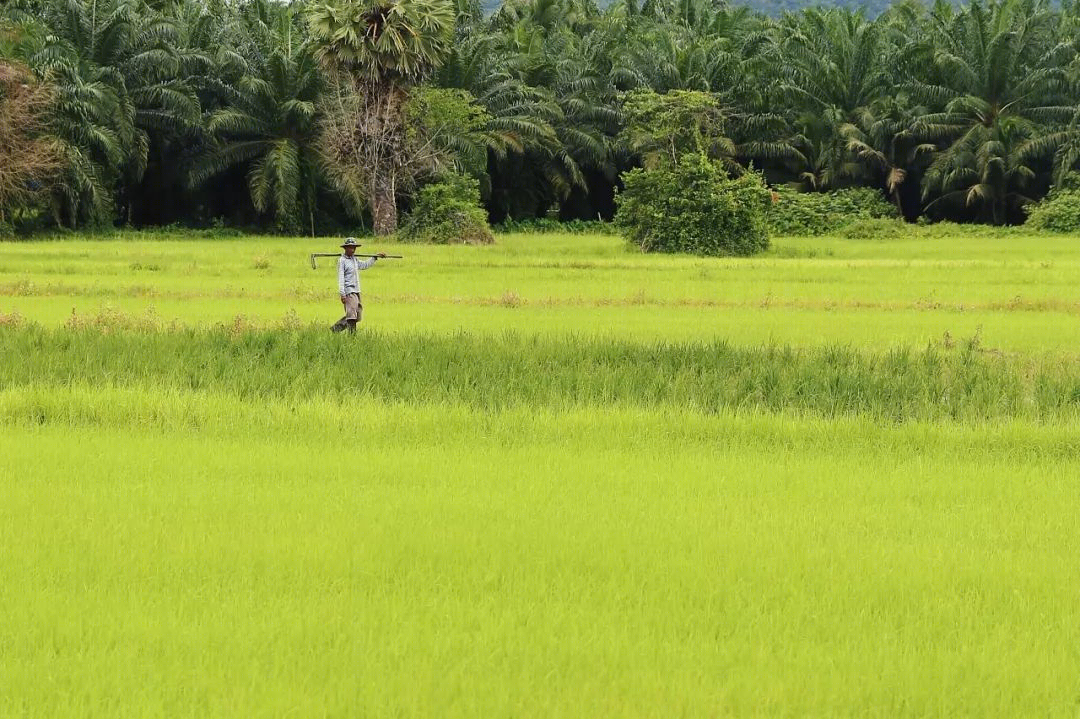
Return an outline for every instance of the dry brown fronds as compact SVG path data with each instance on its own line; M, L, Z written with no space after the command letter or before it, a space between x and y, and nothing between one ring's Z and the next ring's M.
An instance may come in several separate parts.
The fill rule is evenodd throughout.
M52 98L51 88L36 79L28 68L7 60L0 60L0 221L4 221L12 211L37 204L48 192L62 166L63 159L58 141L48 134L48 114Z

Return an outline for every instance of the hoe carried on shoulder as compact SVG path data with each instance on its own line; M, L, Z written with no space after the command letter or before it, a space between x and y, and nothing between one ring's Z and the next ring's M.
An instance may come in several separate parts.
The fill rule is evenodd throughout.
M317 269L317 262L316 258L323 257L342 257L341 253L312 253L310 256L310 262L312 269ZM403 259L403 256L397 255L384 255L362 254L353 254L354 257L360 257L371 258L378 257L381 259Z

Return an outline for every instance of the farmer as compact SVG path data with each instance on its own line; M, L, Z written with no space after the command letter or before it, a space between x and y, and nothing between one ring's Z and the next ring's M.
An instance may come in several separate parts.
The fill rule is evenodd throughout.
M358 272L368 269L374 265L379 258L386 257L385 253L380 253L362 262L354 256L356 248L360 246L351 236L341 246L345 253L339 258L338 269L338 279L340 299L345 309L346 315L334 325L333 330L339 332L346 329L351 333L355 333L356 327L362 316L362 307Z

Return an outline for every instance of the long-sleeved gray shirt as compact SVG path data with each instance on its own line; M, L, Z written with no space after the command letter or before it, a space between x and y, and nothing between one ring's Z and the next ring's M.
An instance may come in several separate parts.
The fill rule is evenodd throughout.
M378 258L371 258L361 261L354 256L350 258L344 254L339 258L338 273L339 291L342 296L360 292L359 272L372 267L376 262Z

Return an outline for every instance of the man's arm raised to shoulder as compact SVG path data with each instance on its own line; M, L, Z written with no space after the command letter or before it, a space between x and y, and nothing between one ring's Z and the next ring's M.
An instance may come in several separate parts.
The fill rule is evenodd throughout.
M385 257L385 253L380 253L362 262L358 261L357 264L357 270L364 270L368 269L374 265L379 258Z

